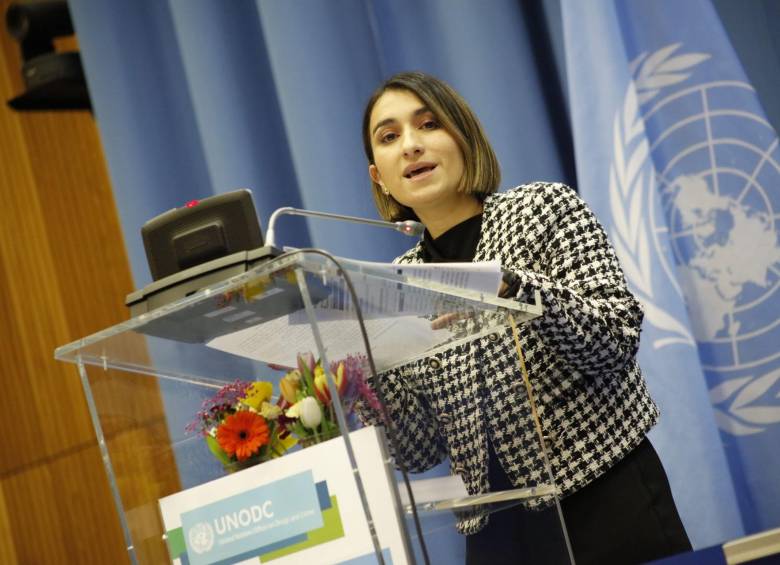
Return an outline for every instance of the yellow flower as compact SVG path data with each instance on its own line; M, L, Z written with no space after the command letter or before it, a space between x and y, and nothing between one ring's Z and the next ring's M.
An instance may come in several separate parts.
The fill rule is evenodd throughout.
M323 368L319 365L316 365L314 372L314 380L315 394L320 401L325 405L329 405L331 401L331 398L327 383L327 376Z
M289 418L298 419L300 416L300 412L301 404L302 403L298 402L289 407L285 412L285 415Z
M295 370L287 374L281 379L279 384L281 393L285 400L290 404L295 404L297 400L297 393L300 389L301 376L299 371Z
M337 368L334 378L337 387L340 394L343 393L344 389L346 385L345 372L345 367L344 362L340 362Z
M279 439L279 443L286 451L298 443L298 439L291 435L288 435L286 438Z
M328 406L331 401L331 396L327 382L327 376L323 368L319 365L315 368L314 375L315 395L324 405ZM345 377L345 367L343 362L338 365L335 373L332 377L335 383L339 395L343 394L346 387L347 381Z
M246 404L256 410L259 410L261 405L265 402L270 399L273 393L273 386L270 382L262 381L256 381L248 388L246 396L242 399L242 403Z
M247 284L243 287L243 294L246 301L249 302L263 294L271 280L269 276L265 276L254 280L251 283Z
M298 443L298 440L291 434L283 438L278 438L273 442L272 446L272 457L274 458L282 456L283 454Z
M268 402L263 402L261 406L259 411L262 416L268 420L276 420L282 412L282 410L279 406L272 404Z

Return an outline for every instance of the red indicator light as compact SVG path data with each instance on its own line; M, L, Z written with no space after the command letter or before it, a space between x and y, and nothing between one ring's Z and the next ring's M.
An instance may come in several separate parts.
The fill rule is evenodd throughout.
M199 200L190 200L192 201L188 201L185 205L185 207L190 208L192 208L198 205L199 204Z

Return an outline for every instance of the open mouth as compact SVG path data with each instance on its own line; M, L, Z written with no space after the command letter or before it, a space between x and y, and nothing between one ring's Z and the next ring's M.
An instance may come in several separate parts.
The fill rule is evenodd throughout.
M431 164L427 164L413 169L404 174L403 176L408 179L412 179L434 170L436 167L436 165Z

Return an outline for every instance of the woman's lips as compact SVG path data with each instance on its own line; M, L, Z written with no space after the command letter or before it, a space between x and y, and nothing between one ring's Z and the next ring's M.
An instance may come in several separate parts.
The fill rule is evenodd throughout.
M413 182L417 182L425 179L429 177L433 173L436 168L436 164L429 167L425 167L421 172L413 172L408 176L406 176L407 180Z

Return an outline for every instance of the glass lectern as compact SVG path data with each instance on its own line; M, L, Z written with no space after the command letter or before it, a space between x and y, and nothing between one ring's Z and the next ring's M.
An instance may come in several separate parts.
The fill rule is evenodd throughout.
M424 363L430 368L447 351L501 334L517 336L519 326L541 314L541 305L496 298L495 293L472 290L462 282L469 273L440 278L389 266L336 259L318 250L289 252L240 274L56 350L56 359L77 363L132 563L333 562L368 563L451 562L458 525L521 504L549 520L547 545L561 564L572 560L541 431L536 417L532 383L525 372L519 340L514 339L518 378L512 389L523 408L508 416L534 440L536 469L530 465L523 488L487 493L468 492L454 464L419 478L413 462L401 460L416 438L401 437L410 426L382 383L391 374L412 394L426 395L424 378L401 382L395 368ZM284 451L257 465L232 468L216 456L202 435L187 432L188 425L219 390L238 379L272 381L274 414L285 418L293 403L283 399L279 379L299 365L301 353L320 361L318 407L329 412L340 433L332 437L311 436L287 443ZM349 358L361 362L365 383L378 402L344 402L336 361ZM308 495L316 509L302 508ZM445 425L429 417L432 427Z

